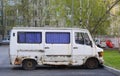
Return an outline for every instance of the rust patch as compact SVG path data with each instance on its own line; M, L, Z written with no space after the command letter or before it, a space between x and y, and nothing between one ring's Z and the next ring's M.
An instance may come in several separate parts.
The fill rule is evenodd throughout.
M16 65L20 65L21 63L21 58L16 58L14 64Z

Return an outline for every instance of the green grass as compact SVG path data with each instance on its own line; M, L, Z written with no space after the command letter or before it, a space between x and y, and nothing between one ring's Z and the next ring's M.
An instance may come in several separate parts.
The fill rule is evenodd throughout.
M105 50L104 53L104 64L106 65L117 69L120 70L120 52L119 54L118 50Z

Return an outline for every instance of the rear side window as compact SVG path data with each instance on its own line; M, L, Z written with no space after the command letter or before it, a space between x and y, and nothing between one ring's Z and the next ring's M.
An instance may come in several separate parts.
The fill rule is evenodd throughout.
M18 32L18 43L41 43L42 41L42 33L40 32Z
M70 42L70 33L68 32L46 32L46 43L51 44L69 44Z

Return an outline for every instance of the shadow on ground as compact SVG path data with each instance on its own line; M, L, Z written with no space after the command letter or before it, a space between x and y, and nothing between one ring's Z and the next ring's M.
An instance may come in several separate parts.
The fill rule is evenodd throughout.
M48 66L39 66L34 70L70 70L77 69L75 70L80 69L82 70L83 68L84 70L87 69L87 70L89 69L83 66L50 66L46 65ZM21 67L13 67L12 70L25 70ZM104 66L100 66L96 69L100 69L104 68ZM91 69L90 68L90 70L91 70Z

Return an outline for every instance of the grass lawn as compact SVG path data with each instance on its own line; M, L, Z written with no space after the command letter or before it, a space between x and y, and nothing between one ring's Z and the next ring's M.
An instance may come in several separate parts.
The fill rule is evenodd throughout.
M104 50L104 64L106 65L117 69L120 70L120 52L119 54L118 50Z

